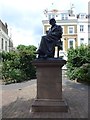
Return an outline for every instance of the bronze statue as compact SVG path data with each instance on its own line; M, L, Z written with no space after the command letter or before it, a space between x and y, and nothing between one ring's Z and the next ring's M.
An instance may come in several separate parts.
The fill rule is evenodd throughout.
M60 25L56 25L56 21L53 17L52 20L51 18L49 22L51 26L52 27L48 30L50 31L46 31L47 35L46 36L42 36L42 38L40 44L38 51L37 49L38 58L54 58L55 48L55 46L59 40L61 43L61 39L59 38L62 38L62 29Z

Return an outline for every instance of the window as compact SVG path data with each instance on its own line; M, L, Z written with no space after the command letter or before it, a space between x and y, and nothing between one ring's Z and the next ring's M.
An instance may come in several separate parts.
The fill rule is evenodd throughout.
M68 14L64 13L61 14L61 19L63 20L67 20L68 18Z
M83 32L84 30L84 25L80 25L80 32Z
M69 39L68 42L68 48L75 48L75 39Z
M90 32L90 25L88 25L88 32Z
M81 14L81 18L85 18L85 15L83 14Z
M62 14L61 18L62 16L62 20L64 20L64 14Z
M73 48L73 41L70 41L69 43L70 47L68 48Z
M51 18L51 14L48 15L50 21Z
M84 44L84 38L80 38L80 45L83 44Z
M5 41L5 51L7 51L7 41Z
M52 14L52 18L55 18L55 14Z
M69 33L73 33L73 28L70 27L69 29Z
M2 42L1 47L3 51L4 48L4 41L2 37Z
M55 18L55 14L51 14L51 12L48 16L49 20L52 18Z
M74 26L69 26L68 31L69 34L73 34L74 32Z

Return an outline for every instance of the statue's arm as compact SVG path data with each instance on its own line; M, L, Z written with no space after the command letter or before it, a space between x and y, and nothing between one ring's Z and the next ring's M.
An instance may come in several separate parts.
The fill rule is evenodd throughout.
M63 32L62 31L62 27L60 26L58 26L55 30L50 33L50 35L58 36L62 36Z

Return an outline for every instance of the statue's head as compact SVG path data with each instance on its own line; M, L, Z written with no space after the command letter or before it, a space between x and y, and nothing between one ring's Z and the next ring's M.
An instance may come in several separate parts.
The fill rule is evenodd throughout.
M51 25L55 25L56 21L53 17L52 20L51 18L49 22L50 24Z

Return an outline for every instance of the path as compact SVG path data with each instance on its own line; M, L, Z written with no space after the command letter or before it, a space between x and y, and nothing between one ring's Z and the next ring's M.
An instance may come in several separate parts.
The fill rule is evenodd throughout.
M90 85L89 87L86 85L79 83L78 83L68 80L64 77L63 78L63 96L66 100L69 106L69 110L68 113L42 113L31 114L30 111L31 104L36 95L36 80L34 80L22 83L7 85L3 85L2 90L2 107L3 105L2 112L2 117L5 118L56 118L56 115L59 118L87 118L88 116L88 89L90 89Z

